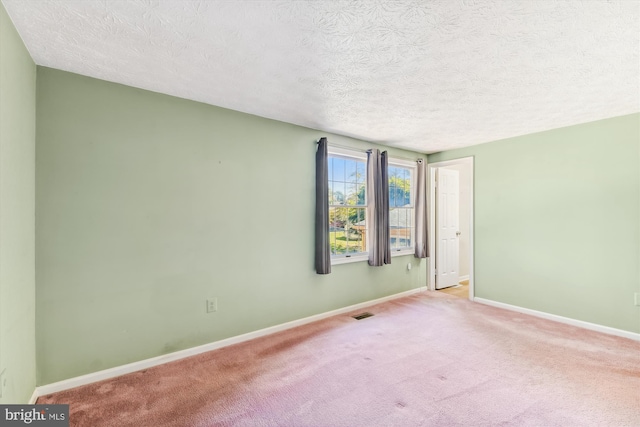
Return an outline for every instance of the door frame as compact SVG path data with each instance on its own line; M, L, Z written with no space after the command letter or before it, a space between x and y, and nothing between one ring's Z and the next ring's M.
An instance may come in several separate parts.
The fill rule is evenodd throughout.
M432 163L428 164L427 179L428 199L429 203L428 216L429 244L430 249L429 264L429 273L427 276L427 288L431 291L435 291L436 275L435 277L436 253L437 248L435 238L436 197L435 186L435 173L438 168L443 167L457 165L462 165L468 167L470 172L469 177L469 203L470 207L469 224L469 299L473 301L475 294L474 275L474 214L475 210L474 201L474 157L465 157L457 159Z

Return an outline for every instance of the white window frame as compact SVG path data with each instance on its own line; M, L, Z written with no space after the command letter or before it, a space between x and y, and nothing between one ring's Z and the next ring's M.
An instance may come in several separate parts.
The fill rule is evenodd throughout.
M335 157L349 159L353 159L365 162L365 175L366 173L366 168L367 156L366 152L360 151L353 149L354 150L329 145L327 148L329 157ZM336 265L364 261L368 261L369 256L368 251L369 247L368 245L369 239L366 239L366 251L354 254L331 255L331 264ZM366 212L368 205L368 201L366 197L366 190L365 192L365 205L363 206ZM366 178L365 179L365 185L367 185Z
M416 230L415 223L415 199L417 168L417 162L402 159L394 158L390 156L388 160L389 166L396 166L406 168L411 170L410 189L410 203L412 207L414 222L411 233L411 238L412 246L402 249L391 249L391 257L411 255L415 253L415 234Z

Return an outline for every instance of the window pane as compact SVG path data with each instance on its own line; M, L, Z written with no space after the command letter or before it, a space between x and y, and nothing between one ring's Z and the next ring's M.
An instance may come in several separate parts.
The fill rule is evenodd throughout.
M344 220L342 216L341 208L329 208L329 215L330 225L329 229L330 237L330 246L332 254L344 254L344 246L342 243L341 239L344 235Z
M344 182L346 178L345 175L345 160L337 157L332 157L331 159L333 166L332 170L333 170L332 176L329 178L335 181L339 181Z
M335 160L336 159L328 155L328 180L333 182L334 178Z
M389 168L389 201L390 207L400 207L410 205L411 201L411 171L407 168L394 166Z
M402 237L401 246L405 247L408 246L408 243L410 240L411 225L410 220L410 210L408 209L403 209L404 217L404 221L402 231Z
M366 234L365 208L333 207L329 209L330 231L330 241L331 253L334 255L340 255L348 253L356 253L365 252L366 248L366 242L365 238Z
M365 208L349 208L349 218L348 235L350 244L349 251L352 253L366 252L365 243L366 224L365 219Z
M363 184L365 183L366 179L366 166L365 162L361 161L358 161L356 165L356 170L357 182Z
M334 157L329 155L329 194L330 208L329 212L330 232L329 238L331 250L331 254L336 256L348 254L353 254L366 252L366 223L365 219L366 205L366 161L348 158Z
M404 181L405 187L404 196L405 196L403 205L406 206L411 204L411 171L408 169L404 169Z
M346 185L347 192L346 193L346 204L351 205L357 205L358 203L358 189L357 184L354 183L350 183Z
M392 248L402 248L409 247L411 244L413 226L411 222L412 220L412 208L396 208L390 210L390 240Z
M399 226L398 225L398 209L396 208L391 209L390 207L389 216L389 224L391 228Z
M406 216L404 232L404 246L409 246L410 242L411 234L411 226L412 228L411 219L411 213L410 209L405 209L405 216Z
M349 182L356 182L356 161L354 160L346 160L345 163L345 169L346 181Z
M390 244L392 248L397 247L398 238L397 237L397 231L399 227L399 210L396 208L390 210L389 214L390 236Z
M413 235L415 227L414 220L414 211L411 198L412 188L411 189L413 168L391 165L388 170L389 172L389 196L390 216L389 220L390 226L390 245L392 250L411 249L413 242Z
M333 183L330 179L329 181L328 184L328 195L329 205L331 205L335 204L334 193L333 187Z
M389 204L390 208L396 206L395 197L396 191L395 182L390 176L389 185Z

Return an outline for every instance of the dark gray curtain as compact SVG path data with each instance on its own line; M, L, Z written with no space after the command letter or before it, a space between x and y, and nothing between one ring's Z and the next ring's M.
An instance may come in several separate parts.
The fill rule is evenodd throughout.
M374 266L380 266L391 263L389 235L389 200L388 177L388 160L386 151L381 154L377 149L367 150L367 217L369 250L369 265Z
M427 206L426 199L427 195L426 188L426 162L421 159L417 161L416 193L415 210L416 219L415 228L416 232L415 245L415 258L425 258L429 257L429 249L427 213Z
M383 260L383 264L391 264L390 235L389 210L389 188L388 165L388 155L387 151L381 152L381 167L380 171L382 188L382 206L380 219L380 223L382 228L383 250L384 255Z
M316 155L316 206L315 229L315 269L318 274L329 274L331 271L331 259L329 239L329 202L328 198L329 194L328 187L328 154L327 139L324 137L319 140Z

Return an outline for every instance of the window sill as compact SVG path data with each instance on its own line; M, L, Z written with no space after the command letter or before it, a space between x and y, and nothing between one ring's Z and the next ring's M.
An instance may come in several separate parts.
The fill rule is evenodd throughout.
M392 251L391 253L391 257L401 256L414 255L415 253L416 252L412 249L404 249L406 250L396 251Z
M358 255L347 257L339 257L331 259L331 265L335 265L346 264L364 261L368 261L368 255ZM406 250L391 252L391 258L396 257L403 256L414 255L414 250L409 249Z
M364 254L366 255L358 255L347 257L340 257L332 258L331 261L331 265L336 265L345 264L364 261L368 261L368 255Z

